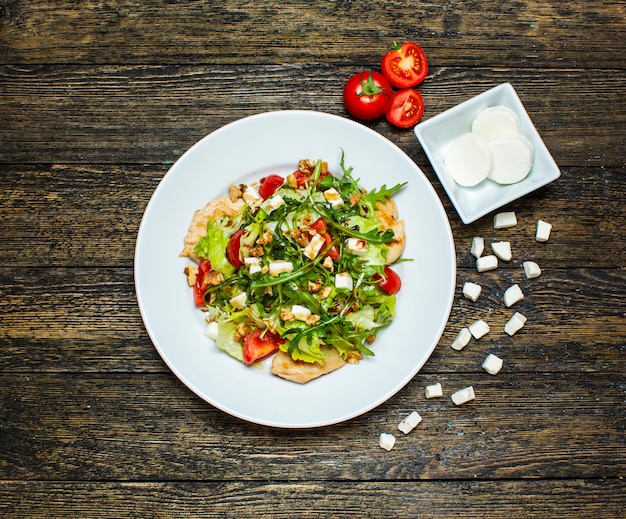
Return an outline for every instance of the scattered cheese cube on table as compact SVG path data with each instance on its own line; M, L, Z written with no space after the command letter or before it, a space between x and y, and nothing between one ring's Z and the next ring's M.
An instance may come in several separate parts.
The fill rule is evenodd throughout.
M509 335L512 336L524 326L527 320L525 316L518 312L516 312L507 322L504 327L504 331Z
M475 395L474 390L472 385L462 389L458 391L451 395L451 399L455 405L461 405L475 399Z
M482 256L476 260L476 267L478 272L483 272L495 269L498 267L498 258L494 255L490 255L486 256Z
M474 302L476 302L481 293L482 289L480 285L470 282L466 282L463 287L463 295Z
M524 269L526 277L529 279L537 278L541 274L541 270L537 263L533 261L525 261L522 265Z
M515 284L508 288L505 292L503 297L504 303L507 307L511 307L514 304L520 301L525 297L519 285Z
M475 339L479 339L485 335L491 330L487 323L483 320L477 320L469 326L469 330L471 334Z
M462 329L461 330L451 345L452 348L458 351L462 350L469 342L472 336L470 331L467 327Z
M471 245L470 252L474 257L479 258L482 254L484 251L484 239L481 237L474 237Z
M497 356L493 354L489 354L485 359L482 365L483 369L488 373L492 375L498 374L501 369L503 365L503 360Z
M413 430L422 420L422 417L415 411L413 411L398 424L398 429L405 434L407 434Z
M536 233L536 240L542 242L548 241L551 232L552 226L551 224L542 220L538 220L537 224Z
M511 227L517 225L517 220L515 212L502 212L494 215L494 223L493 225L495 229L499 229Z
M441 383L437 382L437 383L430 385L426 386L425 391L425 398L429 399L434 398L442 397L443 396L443 392Z
M388 451L389 451L394 447L396 439L395 438L392 434L386 433L380 433L379 440L379 446L384 449Z
M494 242L491 244L491 248L495 255L500 259L504 261L510 261L512 258L512 254L510 242L506 241L502 241L498 242Z

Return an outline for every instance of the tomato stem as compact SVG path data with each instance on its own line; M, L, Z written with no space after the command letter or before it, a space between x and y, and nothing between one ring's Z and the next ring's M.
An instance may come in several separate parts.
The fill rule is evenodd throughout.
M389 97L388 93L384 89L383 87L377 85L374 80L371 72L369 72L368 78L366 81L360 80L362 91L356 95L360 96L367 96L372 98L377 95L381 95L387 97Z

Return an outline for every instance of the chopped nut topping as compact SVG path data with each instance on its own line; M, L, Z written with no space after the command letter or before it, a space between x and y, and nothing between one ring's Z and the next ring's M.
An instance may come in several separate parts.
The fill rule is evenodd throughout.
M235 341L239 342L243 342L248 335L250 334L251 330L246 324L242 323L241 323L237 325L236 331L233 337Z
M288 186L294 189L297 189L297 180L294 174L289 174L286 178L286 182Z
M295 316L293 314L289 309L283 308L280 313L280 318L284 321L290 321L295 320Z
M356 364L361 360L363 359L363 355L358 351L351 351L347 353L346 362L350 364Z
M323 286L323 281L320 279L322 278L318 278L314 281L309 280L307 283L308 288L309 292L314 294L320 291L320 290Z
M349 196L349 201L350 207L353 207L357 205L362 197L362 195L358 193L355 193Z
M319 299L323 299L329 296L332 290L332 287L328 286L327 286L323 288L316 294L318 298Z
M270 244L273 240L273 236L271 231L267 230L256 240L256 244L261 246Z
M249 252L249 256L252 257L260 257L264 255L264 249L263 247L259 245L259 246L252 247Z
M305 321L307 325L312 326L316 324L320 319L320 316L314 314L310 316Z
M375 336L373 335L369 336L365 339L365 341L366 343L370 345L375 341Z
M210 285L214 285L214 286L218 285L224 281L224 275L220 272L216 270L212 270L207 273L205 277L205 281Z
M303 159L299 161L298 166L299 171L310 174L314 171L315 166L315 162L313 160L309 159Z
M194 286L196 280L196 276L198 271L197 267L193 265L185 266L184 273L187 277L187 281L189 286Z
M233 184L229 186L229 196L230 200L234 203L235 202L240 198L241 198L243 193L242 189L238 186L237 186Z

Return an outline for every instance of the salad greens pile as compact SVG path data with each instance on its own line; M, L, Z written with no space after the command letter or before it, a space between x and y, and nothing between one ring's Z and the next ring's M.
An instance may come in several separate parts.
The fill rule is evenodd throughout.
M325 164L319 159L304 183L285 182L267 199L243 196L246 203L238 214L208 221L206 236L195 245L196 255L210 263L211 270L219 274L213 284L208 284L204 296L208 322L217 323L217 346L242 361L243 337L254 330L281 336L280 349L290 354L294 360L322 363L327 354L327 347L334 347L345 360L351 352L373 355L369 347L381 328L391 322L395 312L396 297L379 286L384 273L388 244L395 239L392 229L385 230L376 216L377 202L385 202L406 183L365 192L352 176L352 168L347 168L341 158L342 177L336 177L325 171ZM232 237L238 232L239 261L229 261L228 251L232 251ZM310 245L317 233L325 239L316 238L317 250Z

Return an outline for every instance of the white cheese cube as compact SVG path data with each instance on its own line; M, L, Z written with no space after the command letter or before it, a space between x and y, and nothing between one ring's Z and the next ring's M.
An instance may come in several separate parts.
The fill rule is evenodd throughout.
M469 326L469 330L471 334L475 339L479 339L485 335L491 330L487 323L483 320L477 320Z
M425 398L429 399L434 398L442 397L443 396L443 392L441 383L438 382L434 384L426 386L425 391Z
M258 193L257 189L251 186L247 186L243 192L242 197L245 202L251 205L257 203L261 203L263 200L259 193Z
M413 430L422 420L422 417L415 411L413 411L398 424L398 429L405 434L407 434Z
M536 234L536 240L541 242L545 242L549 239L552 226L551 224L540 219L537 223Z
M238 308L244 308L246 304L247 296L246 292L241 292L241 293L237 295L230 299L230 303L233 307Z
M216 321L212 321L207 324L207 325L204 332L205 336L206 336L211 339L216 341L218 336L218 324Z
M514 304L520 301L525 297L519 285L515 284L508 288L505 292L503 297L504 303L507 307L511 307Z
M303 253L308 259L314 260L317 256L324 245L325 244L325 240L321 234L315 234L311 239L309 243L303 249Z
M492 375L497 375L501 369L503 365L503 360L497 356L493 354L489 354L485 359L481 367L488 373Z
M512 254L510 242L506 241L499 242L494 242L491 244L491 248L495 255L500 259L504 261L510 261L512 258Z
M462 389L458 391L451 395L451 399L455 405L461 405L475 399L475 395L474 390L472 385Z
M484 251L484 239L481 237L474 237L471 245L470 252L474 257L479 258L482 254Z
M480 285L470 282L466 282L463 287L463 295L474 302L476 302L481 293L482 289Z
M272 261L269 265L269 272L271 276L275 277L282 273L289 273L293 271L293 266L292 262L287 261L283 260Z
M483 272L495 269L498 267L498 258L494 255L489 255L481 257L476 260L476 267L478 272Z
M276 195L264 201L261 205L262 209L269 214L279 207L285 203L284 199L280 195Z
M335 188L330 188L323 192L324 197L330 204L334 209L338 209L344 206L344 201L341 196Z
M537 263L532 261L525 261L522 265L524 269L526 277L529 279L537 278L541 274L541 270Z
M472 336L470 330L467 328L462 328L455 339L451 345L452 348L458 351L462 350L469 342Z
M396 440L396 438L391 434L385 433L381 433L379 437L379 446L384 449L388 451L389 451L394 447Z
M516 312L507 322L504 327L504 331L510 336L512 336L520 330L525 324L527 320L525 316L518 312Z
M350 273L346 272L342 273L338 273L335 277L335 287L338 289L345 289L351 291L353 290L353 279Z
M504 212L494 215L494 221L493 225L495 229L499 229L511 227L517 225L517 220L515 212Z
M367 250L367 241L357 238L348 238L346 241L346 248L347 252L354 255L361 256L365 254Z
M310 317L312 313L307 307L300 305L292 305L291 312L296 320L305 321Z
M244 263L246 267L247 267L250 274L252 274L257 273L262 271L261 262L260 258L256 257L248 257L244 258Z

